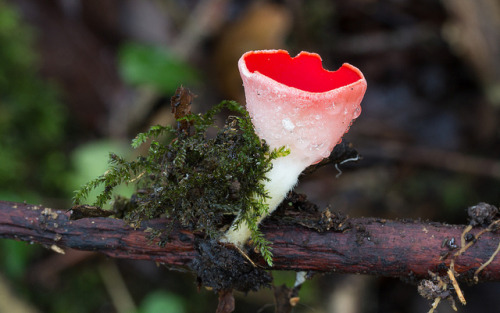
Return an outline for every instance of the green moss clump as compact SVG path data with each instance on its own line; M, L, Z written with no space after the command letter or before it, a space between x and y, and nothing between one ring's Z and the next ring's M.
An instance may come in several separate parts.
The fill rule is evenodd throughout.
M122 183L134 183L137 187L137 191L129 202L121 198L115 202L115 208L125 220L136 225L142 221L163 216L179 222L194 231L204 231L211 239L219 239L222 234L220 228L229 220L225 217L237 214L237 223L247 223L252 231L251 241L261 252L268 263L272 264L272 255L270 251L269 243L258 229L257 217L268 209L264 202L267 195L262 182L266 179L265 175L272 167L271 160L287 154L285 149L270 151L268 145L256 135L247 112L235 102L226 100L203 115L191 114L179 120L185 120L193 125L194 133L191 135L168 126L153 126L148 132L139 134L132 142L132 146L136 148L148 140L152 139L148 154L130 163L112 153L110 157L111 167L104 175L90 182L77 192L74 201L77 205L88 195L89 191L104 183L105 190L97 199L94 206L101 206L111 199L113 188ZM241 116L230 116L222 128L217 128L217 133L214 138L207 138L207 129L214 127L214 117L224 106ZM157 138L165 134L171 134L177 137L168 144L162 144Z

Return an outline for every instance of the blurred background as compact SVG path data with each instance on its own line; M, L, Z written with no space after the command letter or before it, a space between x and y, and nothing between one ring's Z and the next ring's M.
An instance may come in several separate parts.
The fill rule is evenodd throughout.
M322 207L328 205L353 217L416 218L459 224L467 223L466 208L480 201L500 205L500 3L496 0L335 0L232 1L228 0L75 0L17 1L0 0L0 200L21 201L63 209L70 207L73 191L106 170L109 151L135 159L129 144L134 135L154 124L172 124L169 99L181 83L197 94L192 111L201 112L227 98L245 103L236 61L247 50L282 48L294 55L303 50L320 53L326 68L334 70L346 61L363 70L369 87L362 103L363 112L344 139L352 142L364 159L341 166L343 174L336 179L337 170L331 165L302 178L297 190ZM194 275L143 261L113 260L94 253L68 250L64 256L34 245L0 239L0 312L115 312L119 313L194 312L215 312L217 297L213 292L197 289ZM416 287L396 279L357 275L324 275L318 275L304 285L296 312L427 312L430 304L418 295ZM464 288L468 306L458 308L460 312L499 312L500 283L488 283ZM271 289L236 297L236 312L273 312ZM293 284L294 273L274 272L276 284ZM441 304L439 312L452 312L447 303Z

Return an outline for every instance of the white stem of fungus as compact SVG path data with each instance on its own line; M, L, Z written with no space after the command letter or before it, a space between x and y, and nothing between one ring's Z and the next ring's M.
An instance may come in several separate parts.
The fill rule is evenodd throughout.
M265 190L268 194L269 198L266 198L265 204L267 204L269 208L267 214L259 217L257 221L259 223L268 215L272 213L279 205L283 200L289 191L296 185L300 173L311 163L294 156L291 154L287 156L278 158L271 161L273 167L265 176L270 180L266 180L263 182ZM226 233L221 240L223 242L231 243L241 248L250 237L251 232L246 222L242 222L237 227L234 223Z

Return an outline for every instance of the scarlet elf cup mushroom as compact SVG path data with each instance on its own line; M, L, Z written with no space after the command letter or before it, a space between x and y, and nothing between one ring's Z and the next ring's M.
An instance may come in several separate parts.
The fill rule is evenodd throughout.
M282 201L289 190L293 188L301 172L308 166L316 163L329 156L335 145L340 142L343 134L347 132L352 123L361 113L360 103L367 88L366 80L360 70L346 62L336 72L323 69L321 57L316 53L302 52L293 58L284 50L247 51L240 59L238 65L243 82L246 100L246 108L249 113L257 134L262 140L263 138L272 150L284 146L291 152L286 156L272 160L272 168L265 176L269 179L263 182L269 197L265 200L269 208L268 214L272 213ZM250 230L244 222L237 226L233 224L221 240L242 247L250 236ZM258 222L266 217L261 215Z

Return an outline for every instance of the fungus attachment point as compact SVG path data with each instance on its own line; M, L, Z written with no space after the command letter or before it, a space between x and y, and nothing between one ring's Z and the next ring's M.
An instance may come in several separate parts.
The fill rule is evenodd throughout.
M347 132L353 120L359 116L361 111L360 103L367 88L366 80L360 70L349 64L343 64L336 72L323 69L321 57L316 53L302 52L293 58L284 50L247 51L240 59L238 65L245 90L246 106L257 134L263 140L274 150L284 146L290 150L290 155L272 160L273 167L266 175L268 179L263 182L269 197L266 201L269 214L276 209L288 192L296 183L299 175L307 167L329 156L334 146L341 141L343 134ZM250 236L250 231L245 223L230 228L222 240L242 247ZM265 217L260 215L259 222Z

